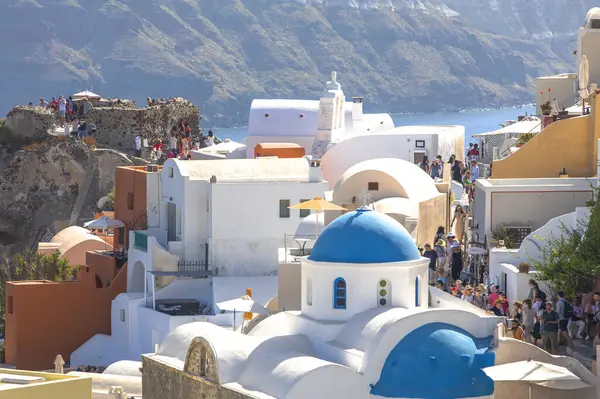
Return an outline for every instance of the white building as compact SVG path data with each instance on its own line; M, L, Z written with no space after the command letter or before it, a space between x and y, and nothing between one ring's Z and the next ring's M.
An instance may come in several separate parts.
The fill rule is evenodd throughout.
M600 84L600 7L594 7L587 13L583 27L578 30L577 35L578 39L577 44L577 51L578 71L583 56L587 56L589 67L589 83Z
M289 206L324 194L329 184L323 180L320 166L311 166L306 158L288 159L262 158L264 159L251 159L212 161L190 161L168 160L158 175L160 182L158 203L149 203L148 206L156 217L148 220L147 235L155 238L159 245L181 261L207 263L215 275L226 276L259 276L276 274L278 248L283 247L283 235L293 233L304 215L297 210L289 210ZM149 257L153 250L141 251L136 247L135 238L129 252L129 263L134 264L139 260L147 267L155 261ZM128 285L137 284L131 268L128 277ZM145 233L137 231L136 236Z
M475 181L475 198L472 204L474 225L477 229L479 242L483 242L485 236L490 240L495 235L500 235L503 229L523 229L524 236L541 227L553 218L574 211L576 207L583 207L592 197L592 189L589 184L596 184L595 179L591 180L586 178L535 178L531 179L479 179Z
M73 353L71 359L76 364L106 365L118 360L139 360L140 355L151 350L179 325L200 320L227 326L232 326L232 316L213 311L216 303L244 295L246 288L252 288L257 301L265 305L277 292L278 251L284 244L284 234L294 234L307 211L291 210L288 206L322 195L329 188L316 161L310 162L305 158L291 159L264 158L214 161L190 161L168 160L160 172L147 173L147 230L131 231L128 250L127 293L119 295L112 303L112 335L98 334Z
M253 158L255 146L260 143L295 143L305 148L306 153L319 158L343 143L343 149L337 150L326 164L333 165L339 163L344 166L338 166L337 177L349 167L360 161L378 158L400 158L414 163L420 161L425 154L431 159L438 155L442 155L446 161L452 153L464 154L464 126L407 126L394 129L394 122L389 114L363 114L363 97L353 97L352 102L345 101L345 96L334 72L331 80L326 84L320 100L253 100L250 111L246 153L247 158Z
M496 248L491 249L489 253L489 272L490 280L497 283L511 301L524 299L528 297L530 287L528 286L529 279L533 279L543 286L545 283L537 279L536 272L533 267L529 273L520 273L518 267L521 262L530 263L541 260L543 247L551 239L559 239L565 231L576 231L581 235L585 234L585 229L589 220L590 208L586 207L577 207L575 211L552 218L546 224L529 234L523 241L518 249ZM545 292L551 291L545 288Z
M403 225L409 232L414 239L418 239L417 234L417 225L421 216L426 218L426 222L437 223L433 228L445 224L445 207L439 207L425 215L419 215L422 203L438 197L446 198L438 189L433 179L415 164L398 158L379 158L360 162L349 168L337 179L337 183L333 189L332 201L347 209L355 209L363 202L362 198L366 192L375 209L392 217ZM326 222L333 220L340 212L326 212L325 218ZM420 237L425 241L425 237Z

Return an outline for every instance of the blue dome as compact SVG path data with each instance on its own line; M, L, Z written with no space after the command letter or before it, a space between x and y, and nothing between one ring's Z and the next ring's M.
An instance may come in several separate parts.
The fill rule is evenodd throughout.
M337 218L325 228L315 243L308 259L317 262L348 263L352 264L371 263L381 263L411 261L420 259L420 255L412 237L400 223L387 215L373 211L368 208L362 208L354 212L349 212Z

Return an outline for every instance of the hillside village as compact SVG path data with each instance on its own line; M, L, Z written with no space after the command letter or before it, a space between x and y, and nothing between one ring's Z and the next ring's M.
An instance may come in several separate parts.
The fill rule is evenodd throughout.
M600 107L600 8L591 8L577 32L578 72L536 77L536 115L518 115L498 129L473 135L467 144L463 125L396 126L390 114L368 112L368 99L348 90L336 70L323 82L317 99L254 99L250 105L246 139L238 144L201 131L199 109L185 98L147 98L143 107L124 99L107 99L89 91L15 107L1 126L0 235L5 252L0 258L0 304L5 362L0 371L0 389L16 397L104 398L359 399L394 398L465 399L565 398L596 399L600 392L600 372L596 363L600 348Z

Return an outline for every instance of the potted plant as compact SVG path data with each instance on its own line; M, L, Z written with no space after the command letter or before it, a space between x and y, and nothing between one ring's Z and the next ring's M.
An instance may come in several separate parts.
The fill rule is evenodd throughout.
M530 263L526 262L521 262L518 266L519 273L523 273L528 274L531 268L531 267Z
M552 109L551 103L552 102L548 101L547 102L540 105L541 110L543 115L551 115Z

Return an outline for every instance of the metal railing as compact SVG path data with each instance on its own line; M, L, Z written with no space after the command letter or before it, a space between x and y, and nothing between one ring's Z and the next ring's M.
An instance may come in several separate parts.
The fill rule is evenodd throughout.
M138 231L134 231L134 248L144 252L147 252L148 246L148 238L147 234Z
M205 261L197 260L180 260L177 265L179 273L192 273L208 271L210 270L209 264Z

